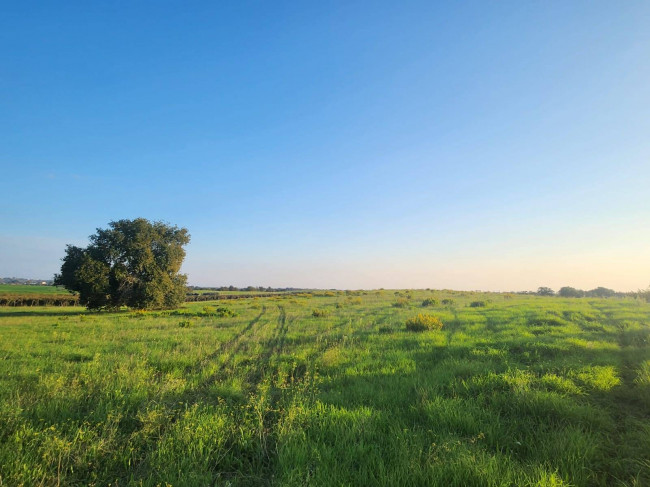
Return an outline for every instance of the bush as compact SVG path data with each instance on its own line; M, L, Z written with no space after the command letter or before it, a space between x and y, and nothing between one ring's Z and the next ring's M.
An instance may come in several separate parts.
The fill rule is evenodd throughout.
M482 300L478 301L475 301L471 302L469 306L472 307L485 307L487 306L487 302Z
M412 331L439 330L444 326L440 319L436 316L425 314L419 314L406 320L405 325L407 330Z
M192 326L192 322L189 320L184 320L179 322L178 326L182 328L188 328Z
M216 308L213 306L204 306L203 309L203 314L206 315L215 315L216 313Z
M217 307L211 306L204 306L201 312L196 312L192 314L199 316L204 316L227 317L232 317L237 316L237 313L230 309L222 306Z
M446 298L442 300L442 304L445 305L451 305L455 304L455 302L454 300L449 298Z
M439 303L437 299L430 298L426 298L422 303L422 307L435 306L433 307L438 306Z
M407 307L409 303L408 299L404 298L398 298L396 302L394 304L393 302L393 307L397 307L402 308Z
M356 298L348 298L348 300L349 304L354 305L361 305L362 303L362 299L358 297Z
M326 317L330 314L329 313L327 310L319 309L313 309L312 314L313 317Z
M217 307L214 314L219 317L233 317L237 316L237 313L228 308L220 306L221 307Z

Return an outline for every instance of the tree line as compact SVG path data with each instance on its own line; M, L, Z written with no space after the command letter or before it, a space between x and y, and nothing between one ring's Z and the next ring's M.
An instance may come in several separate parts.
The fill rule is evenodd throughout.
M622 297L643 297L644 291L630 292L618 292L614 290L600 286L596 288L587 291L568 286L564 286L557 291L557 293L552 289L548 287L539 287L535 294L542 296L554 296L576 298L586 297L597 298Z
M283 288L277 288L261 286L256 286L238 287L231 285L227 286L214 287L196 286L188 286L189 291L202 290L214 291L216 292L221 291L225 291L256 292L289 292L300 291L301 289L289 287Z

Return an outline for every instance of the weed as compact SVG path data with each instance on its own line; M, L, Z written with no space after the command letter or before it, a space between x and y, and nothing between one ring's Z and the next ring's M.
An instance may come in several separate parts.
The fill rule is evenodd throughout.
M312 315L313 317L322 318L329 316L329 312L328 310L320 309L313 309L312 311Z
M403 308L408 307L409 303L409 300L406 298L401 297L403 298L398 298L396 302L393 303L392 307Z
M405 325L406 329L410 331L440 330L443 326L443 324L439 317L431 315L421 313L417 315L406 320Z

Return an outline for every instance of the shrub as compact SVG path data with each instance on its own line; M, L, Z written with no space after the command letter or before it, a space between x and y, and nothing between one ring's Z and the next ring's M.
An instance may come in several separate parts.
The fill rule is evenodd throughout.
M187 328L192 326L192 322L189 320L184 320L179 322L178 326L182 328Z
M422 303L422 307L435 306L433 307L438 306L439 303L437 299L430 298L426 298Z
M393 307L398 307L400 308L407 307L409 303L408 299L404 298L398 298L396 302L394 304L393 302Z
M469 306L472 307L485 307L487 306L487 302L483 300L479 300L481 301L475 301L471 302Z
M442 304L445 305L451 305L455 304L455 302L454 300L449 298L446 298L442 300Z
M203 309L203 314L208 315L212 315L216 314L216 308L213 306L204 306Z
M439 330L444 326L440 319L436 316L425 314L419 314L406 320L405 325L407 330L412 331Z
M215 309L215 310L214 314L219 317L233 317L237 316L237 313L230 309L225 307L220 306Z
M329 315L329 313L327 310L319 309L313 309L312 314L313 317L325 317Z
M237 313L230 309L222 306L217 307L211 306L204 306L201 312L194 313L195 315L200 316L205 316L228 317L232 317L237 316ZM252 306L254 309L255 305Z
M358 297L356 298L348 298L349 305L350 304L354 305L358 305L362 304L362 299Z

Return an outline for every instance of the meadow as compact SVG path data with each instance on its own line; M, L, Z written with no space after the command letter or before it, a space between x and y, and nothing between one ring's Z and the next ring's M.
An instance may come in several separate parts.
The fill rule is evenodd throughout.
M22 285L4 284L0 284L0 295L5 294L39 294L37 295L46 294L70 294L63 287L59 286Z
M0 307L0 485L193 486L221 485L538 486L650 486L650 304L640 300L547 297L441 291L384 291L329 292L186 304L177 311L90 313L78 307ZM435 327L421 331L406 330L405 322L418 314L433 315Z

